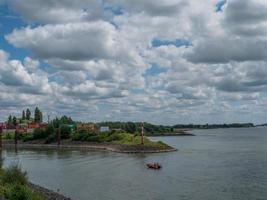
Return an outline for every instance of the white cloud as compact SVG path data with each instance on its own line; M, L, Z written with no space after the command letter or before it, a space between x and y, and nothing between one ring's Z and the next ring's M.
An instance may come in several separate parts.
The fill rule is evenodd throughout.
M13 97L18 90L21 101L28 96L32 97L30 104L36 102L55 114L69 113L73 111L74 115L80 119L88 118L88 112L92 112L92 119L101 120L109 119L128 120L146 120L159 123L200 122L224 122L235 119L239 121L246 121L254 109L256 118L260 121L257 117L266 102L264 95L267 88L267 82L265 78L267 74L266 59L267 40L266 35L267 26L266 3L260 0L229 0L221 12L215 12L217 0L191 1L164 0L154 1L150 0L124 1L107 0L103 2L94 0L62 1L20 0L11 0L8 5L30 24L26 27L18 27L5 36L6 40L16 47L28 49L33 55L34 59L26 57L23 62L16 60L10 60L5 52L0 53L1 70L0 83L4 105L22 106ZM163 45L154 48L152 44L153 39L176 41L180 39L189 41L193 45L178 47L171 45ZM8 95L7 90L13 91Z

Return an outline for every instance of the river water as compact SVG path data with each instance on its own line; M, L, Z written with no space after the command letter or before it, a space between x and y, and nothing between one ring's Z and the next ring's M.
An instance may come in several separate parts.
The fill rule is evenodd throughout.
M155 140L161 140L176 148L180 151L170 153L137 155L130 155L106 152L67 151L45 150L20 150L16 154L13 150L3 151L4 165L7 166L11 163L18 163L22 165L23 169L27 170L29 179L34 183L54 190L73 198L75 200L112 200L133 200L137 199L142 200L163 200L167 199L180 200L267 200L267 128L244 128L240 129L228 129L198 130L194 131L196 137L163 137L151 138ZM148 162L158 162L163 165L163 169L159 171L148 170L144 165Z

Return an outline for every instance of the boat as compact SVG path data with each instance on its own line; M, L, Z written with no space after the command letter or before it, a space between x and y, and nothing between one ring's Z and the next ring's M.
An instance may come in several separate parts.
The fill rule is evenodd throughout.
M158 163L147 163L146 165L148 169L152 169L157 170L161 169L163 167Z

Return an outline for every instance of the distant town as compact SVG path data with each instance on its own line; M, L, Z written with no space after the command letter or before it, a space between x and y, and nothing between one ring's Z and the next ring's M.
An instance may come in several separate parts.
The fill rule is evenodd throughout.
M1 122L0 127L4 133L12 133L16 130L20 133L33 133L35 129L39 129L43 130L48 128L50 124L53 128L57 128L60 126L65 131L69 133L82 132L96 133L99 132L115 132L124 131L132 134L139 133L141 129L142 122L101 122L97 123L87 122L80 122L72 120L72 117L64 116L50 120L48 116L48 122L43 122L43 112L37 107L35 107L33 114L29 108L22 111L21 116L16 116L8 115L6 122ZM149 123L144 123L144 131L146 135L161 134L179 133L186 130L195 129L204 129L227 128L255 127L253 123L243 123L221 124L206 124L202 125L192 124L179 124L172 126L156 125Z

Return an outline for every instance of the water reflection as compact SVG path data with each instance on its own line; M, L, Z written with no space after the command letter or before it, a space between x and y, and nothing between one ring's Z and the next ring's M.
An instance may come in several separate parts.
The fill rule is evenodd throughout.
M212 200L217 199L221 200L230 199L244 200L255 199L264 199L267 195L267 160L266 156L267 152L267 140L266 129L225 129L221 130L214 130L196 131L197 136L193 137L174 137L158 138L179 149L178 152L159 154L129 154L129 155L106 152L71 151L57 150L23 150L19 149L17 154L13 150L3 151L4 165L6 166L13 161L19 161L28 172L30 180L43 186L56 190L58 189L66 195L78 200L86 200L91 198L98 199L114 199L118 200L131 199L173 199L196 200ZM163 164L163 169L159 171L147 170L145 166L146 162L159 162Z

